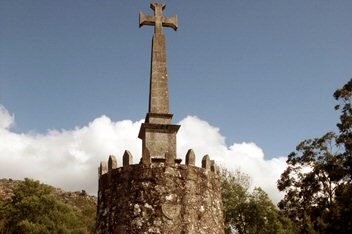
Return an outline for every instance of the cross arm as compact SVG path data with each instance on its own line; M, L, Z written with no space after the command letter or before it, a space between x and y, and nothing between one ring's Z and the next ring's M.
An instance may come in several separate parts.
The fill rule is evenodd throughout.
M170 27L174 29L176 31L177 31L178 25L178 17L176 16L174 17L162 17L162 25L165 27Z
M144 25L155 25L155 18L154 16L150 16L145 14L142 12L140 12L139 17L139 27L142 27Z

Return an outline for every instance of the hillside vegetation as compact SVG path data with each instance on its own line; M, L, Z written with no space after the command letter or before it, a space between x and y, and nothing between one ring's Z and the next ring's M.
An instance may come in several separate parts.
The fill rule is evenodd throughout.
M0 179L0 234L15 233L93 233L95 224L96 206L96 197L87 195L85 191L77 192L65 192L62 190L39 182L31 179L26 179L22 181L7 179Z

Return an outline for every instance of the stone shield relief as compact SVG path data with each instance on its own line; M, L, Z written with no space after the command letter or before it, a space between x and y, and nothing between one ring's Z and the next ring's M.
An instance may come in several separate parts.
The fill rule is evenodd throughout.
M163 204L162 207L162 212L164 216L171 220L172 220L178 217L180 213L181 209L181 205L169 204Z

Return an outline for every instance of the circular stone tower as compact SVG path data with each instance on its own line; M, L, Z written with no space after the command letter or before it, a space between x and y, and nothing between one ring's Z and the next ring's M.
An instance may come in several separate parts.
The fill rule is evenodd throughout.
M168 81L166 59L165 35L161 27L170 27L177 31L177 17L166 17L162 15L165 4L152 3L151 7L154 11L154 16L150 16L140 13L140 27L144 25L154 25L155 27L152 44L152 50L149 105L149 111L146 116L145 121L141 126L138 138L142 139L142 156L139 164L132 164L132 154L126 150L122 158L122 163L118 164L116 157L110 156L107 162L101 162L99 169L99 184L96 233L116 233L120 234L145 233L166 233L179 234L183 233L190 234L209 233L220 234L224 233L220 177L218 168L208 155L203 156L201 168L195 165L195 155L192 149L187 152L185 164L181 164L181 159L177 158L176 149L176 135L180 126L171 123L172 115L169 111Z

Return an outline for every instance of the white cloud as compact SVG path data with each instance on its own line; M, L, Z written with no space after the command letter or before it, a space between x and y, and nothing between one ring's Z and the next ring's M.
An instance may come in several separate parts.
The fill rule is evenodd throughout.
M286 157L281 157L265 160L263 150L258 146L255 143L249 142L236 143L229 147L225 144L225 137L220 134L219 129L211 125L205 121L193 116L188 116L180 122L181 126L178 136L178 154L184 156L189 148L192 148L195 152L197 156L197 162L200 166L202 157L207 154L219 164L224 167L234 170L238 169L251 177L252 182L252 186L259 186L264 189L275 202L278 202L282 197L276 187L276 182L286 167Z
M137 137L141 121L134 122L127 120L114 122L105 115L95 119L86 126L69 130L50 130L46 134L24 133L20 134L12 132L10 127L14 124L14 116L9 114L5 108L0 105L0 177L19 179L30 177L69 190L79 190L84 189L91 193L96 193L97 185L97 168L100 161L107 160L109 154L117 155L118 165L121 165L122 155L125 149L130 150L134 157L134 162L138 164L141 154L141 142ZM211 125L205 121L193 116L188 116L180 122L181 126L177 139L178 143L178 155L183 159L188 149L192 148L196 152L198 166L204 154L209 154L211 158L230 169L238 169L250 175L254 186L261 186L276 203L281 197L276 188L276 181L286 166L284 157L265 160L263 150L254 143L236 143L229 147L225 144L225 137L220 134L219 129Z
M9 113L1 104L0 107L0 129L7 129L11 127L14 122L14 116L9 114Z

